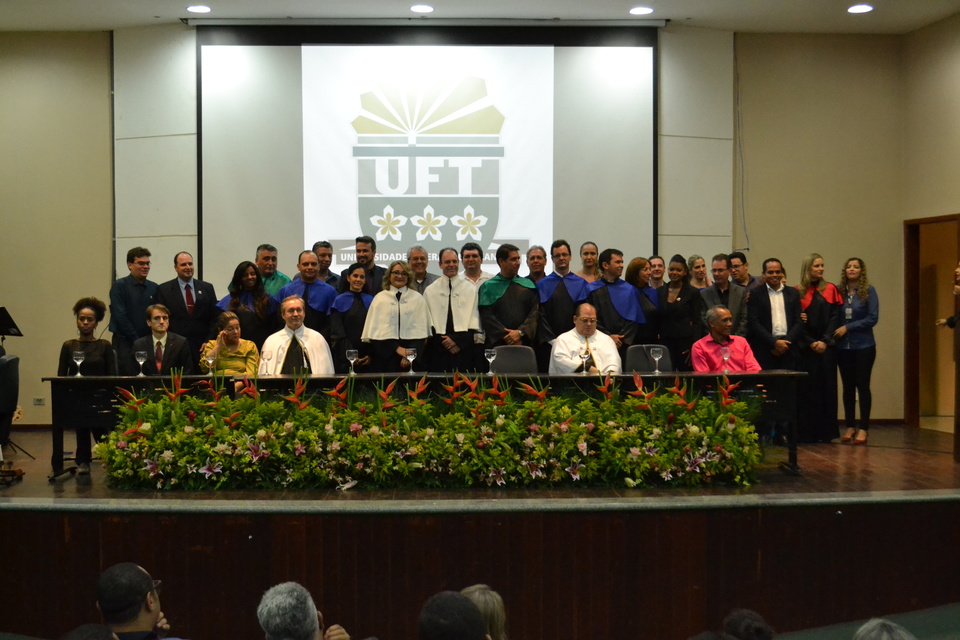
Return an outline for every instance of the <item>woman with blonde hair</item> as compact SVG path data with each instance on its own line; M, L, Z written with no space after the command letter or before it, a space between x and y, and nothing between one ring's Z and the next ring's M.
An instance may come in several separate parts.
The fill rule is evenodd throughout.
M487 626L487 634L491 640L508 640L506 628L506 621L505 608L501 596L485 584L475 584L462 590L461 594L469 599L478 607Z
M837 361L843 389L842 393L846 430L840 441L856 444L865 444L868 436L872 399L870 384L872 370L876 357L876 346L873 330L879 319L879 303L876 291L869 283L866 265L862 259L853 256L845 262L839 287L842 293L842 316L840 325L833 334L837 345ZM860 418L859 431L856 427L856 406L858 396L860 405Z
M799 345L800 369L808 374L800 383L798 411L799 441L827 443L840 436L837 421L836 365L834 333L839 325L842 300L837 287L824 279L824 260L820 254L811 253L802 260L800 282L797 287L801 297L801 317L804 322L805 334Z
M417 355L422 355L429 332L429 312L423 296L410 286L414 279L413 272L405 262L395 261L388 266L383 279L383 289L374 298L368 309L360 340L370 344L371 372L395 373L411 370L412 362L408 357L408 350L415 349Z
M697 254L689 255L687 262L691 277L690 284L697 289L700 290L707 288L712 284L707 275L707 269L705 261L703 257Z

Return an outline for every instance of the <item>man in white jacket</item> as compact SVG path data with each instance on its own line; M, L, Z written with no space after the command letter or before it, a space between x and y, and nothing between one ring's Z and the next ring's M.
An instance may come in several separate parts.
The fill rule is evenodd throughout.
M280 312L285 324L284 328L268 337L262 348L258 375L265 376L285 374L333 375L335 370L329 345L320 333L304 326L305 310L303 300L297 296L290 296L281 301Z
M467 371L475 369L473 362L474 336L480 327L477 300L477 287L459 276L459 261L456 249L444 248L439 255L442 275L425 289L424 295L430 315L431 333L428 343L427 361L430 371Z

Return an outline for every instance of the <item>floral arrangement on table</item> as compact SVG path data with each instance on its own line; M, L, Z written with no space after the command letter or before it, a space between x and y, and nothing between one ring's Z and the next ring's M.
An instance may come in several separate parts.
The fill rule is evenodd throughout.
M240 489L388 487L543 486L579 483L603 486L691 486L714 482L748 485L762 454L751 420L756 411L732 395L737 386L720 377L717 398L699 397L678 379L673 387L647 389L636 374L632 391L620 391L618 379L597 379L589 394L573 390L564 395L551 394L550 387L456 374L434 393L425 379L397 388L397 379L377 386L364 397L349 376L333 388L309 395L305 380L297 380L291 395L274 399L261 398L256 382L247 380L235 399L227 396L221 378L202 382L204 392L192 395L177 375L159 397L138 397L127 389L118 389L124 401L119 427L96 448L113 486L129 489Z

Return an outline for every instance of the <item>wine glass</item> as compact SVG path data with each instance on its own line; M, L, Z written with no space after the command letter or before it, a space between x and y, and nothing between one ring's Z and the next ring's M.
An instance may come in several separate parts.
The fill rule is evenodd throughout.
M582 362L582 368L581 375L588 375L587 362L590 358L590 353L588 349L584 349L578 354Z
M406 359L410 362L410 375L415 375L413 367L413 363L417 356L417 350L414 348L409 348L405 350L405 355Z
M731 354L729 346L722 346L719 351L724 363L722 373L729 374L730 372L728 365L728 361L731 356Z
M135 359L140 367L140 371L137 377L143 377L144 375L142 368L144 364L147 360L148 355L147 351L135 351Z
M650 356L654 359L655 363L655 369L653 373L656 375L661 373L659 369L659 361L664 355L662 347L652 347L650 350Z
M270 350L266 350L268 351L263 351L260 355L265 364L264 369L265 374L269 372L270 368L269 367L269 363L273 356L273 352Z
M214 373L213 367L218 357L211 351L207 352L204 356L205 361L208 367L208 371L212 374Z
M346 352L346 357L350 364L350 375L355 375L354 367L354 363L358 358L358 349L347 349Z
M80 368L81 363L85 360L85 351L81 349L82 350L74 350L72 353L72 358L75 363L77 367L77 372L75 377L81 377Z
M493 376L492 368L492 364L495 359L497 355L495 349L484 349L484 358L488 361L489 367L489 371L488 375Z

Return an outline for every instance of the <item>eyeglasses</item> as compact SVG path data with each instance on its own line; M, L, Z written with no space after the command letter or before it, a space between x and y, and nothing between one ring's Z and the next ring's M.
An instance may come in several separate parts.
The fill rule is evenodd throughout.
M597 324L597 319L595 318L578 318L578 319L581 323L589 325L593 325Z
M408 277L406 272L399 271L401 272L396 271L392 271L390 275L393 276L404 277L404 278Z

